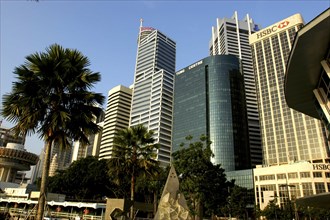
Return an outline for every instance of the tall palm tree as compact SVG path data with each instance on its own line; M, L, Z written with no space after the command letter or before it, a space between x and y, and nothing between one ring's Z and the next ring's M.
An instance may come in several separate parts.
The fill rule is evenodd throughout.
M65 49L59 45L55 44L47 48L46 52L36 53L27 56L24 64L15 68L13 73L16 75L17 81L13 83L12 91L3 97L3 108L0 113L9 121L16 124L13 129L17 135L38 133L40 138L43 138L45 142L45 153L38 205L37 220L43 219L47 189L46 189L48 177L50 161L51 147L56 144L64 148L70 146L70 142L75 141L79 141L83 144L88 144L88 135L100 132L100 127L95 123L95 119L100 112L99 106L103 103L104 99L103 95L96 93L90 91L94 84L100 80L100 74L97 72L92 72L88 67L90 63L87 57L77 50L73 49Z
M158 148L158 145L154 143L153 132L147 130L147 128L142 125L139 125L119 130L114 138L114 143L115 145L113 153L113 159L110 160L111 165L110 166L109 172L116 172L119 170L129 174L131 183L130 190L131 201L133 205L131 206L130 215L131 219L135 218L134 217L134 213L135 189L136 178L141 175L146 175L151 176L155 175L158 171L159 165L155 158L156 158L155 150Z

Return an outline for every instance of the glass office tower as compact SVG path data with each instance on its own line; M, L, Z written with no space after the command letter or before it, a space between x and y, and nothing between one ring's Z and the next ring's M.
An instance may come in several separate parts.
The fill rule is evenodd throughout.
M324 128L319 121L315 119L289 108L286 102L284 92L284 85L285 69L288 58L296 32L303 26L303 20L300 14L296 14L261 30L251 35L249 39L252 50L256 80L260 119L262 130L264 165L276 165L285 164L297 161L307 161L319 163L328 162L329 156L329 147Z
M216 27L212 27L212 35L209 47L210 55L215 55L228 54L235 55L240 58L244 81L248 122L249 139L251 162L253 167L259 164L262 164L262 147L261 134L259 120L258 106L255 83L252 58L251 49L249 43L249 35L259 30L259 26L255 24L248 14L244 19L240 20L239 21L237 12L235 11L234 15L230 18L217 19Z
M175 79L174 107L173 122L173 150L175 151L179 149L180 144L186 142L185 137L190 135L194 137L192 141L198 141L201 135L205 135L209 137L212 142L211 148L215 156L211 159L213 163L220 164L227 171L246 169L251 168L248 140L247 117L245 107L245 101L243 77L240 71L240 64L239 59L232 55L216 55L205 58L177 72Z
M148 128L146 129L153 131L156 142L160 144L160 147L157 151L157 160L166 165L170 163L171 155L172 115L173 89L174 83L173 85L175 70L176 48L176 43L158 30L150 27L143 27L141 22L139 37L138 38L138 47L132 101L130 121L130 126L142 124Z

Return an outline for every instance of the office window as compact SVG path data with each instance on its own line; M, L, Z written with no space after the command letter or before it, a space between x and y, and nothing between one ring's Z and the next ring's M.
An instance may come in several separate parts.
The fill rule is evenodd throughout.
M322 178L322 172L313 172L313 177L316 178Z
M290 179L294 179L298 178L298 174L295 172L293 173L288 173L288 178Z
M277 174L277 179L286 179L286 174Z
M318 194L326 192L324 183L315 183L316 194Z
M309 178L310 176L310 172L301 172L300 174L300 178Z

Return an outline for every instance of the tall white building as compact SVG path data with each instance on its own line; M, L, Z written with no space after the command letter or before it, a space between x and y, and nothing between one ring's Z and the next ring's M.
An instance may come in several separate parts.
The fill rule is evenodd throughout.
M132 89L126 87L121 85L118 85L110 90L108 94L107 108L106 109L101 140L101 144L100 148L99 157L101 159L106 159L111 158L114 137L117 131L128 127L129 125L130 110L131 104L132 93Z
M87 145L82 145L79 141L75 141L73 144L72 149L72 157L71 162L73 162L77 160L82 158L86 158L88 156L93 156L98 157L99 155L101 140L103 129L104 120L105 114L104 110L100 107L100 112L97 118L95 119L95 123L102 128L102 130L99 132L95 134L89 135L88 138L89 144Z
M70 165L71 164L72 152L72 143L70 148L63 148L58 145L53 143L52 146L51 151L51 155L50 159L51 161L49 171L49 176L53 176L55 175L57 170L63 170L67 169ZM43 164L42 167L43 169Z
M230 18L217 19L217 26L212 28L212 37L209 44L209 49L210 55L215 55L228 54L237 56L241 61L242 72L244 77L245 96L248 121L248 130L250 150L251 164L254 168L257 164L262 164L262 146L259 121L258 106L255 83L251 49L249 43L249 35L257 31L259 27L253 21L247 13L246 17L242 20L239 20L237 12L235 11L234 15Z
M300 14L296 14L263 29L251 35L249 39L252 50L256 80L260 119L262 131L263 151L265 165L274 165L287 164L294 161L308 161L312 163L328 163L330 158L329 151L329 144L326 138L325 130L320 121L298 112L288 107L285 99L284 88L285 69L288 58L296 32L303 26L303 20Z
M157 160L164 164L168 164L170 162L171 150L172 114L173 96L173 85L175 70L176 48L176 43L158 30L150 27L143 27L141 22L138 39L138 44L134 83L134 87L132 99L132 104L130 120L130 126L142 124L148 128L146 129L153 131L156 142L160 144L160 147L157 152Z

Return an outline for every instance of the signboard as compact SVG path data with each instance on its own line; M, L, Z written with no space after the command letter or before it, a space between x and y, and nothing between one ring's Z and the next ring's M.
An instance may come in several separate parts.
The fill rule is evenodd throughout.
M249 41L251 45L257 41L258 41L268 37L276 33L278 33L287 29L290 27L300 24L303 24L303 20L300 14L296 14L292 16L285 19L259 31L251 35L250 34Z
M330 164L312 164L313 166L313 170L329 170L330 172Z
M188 67L188 70L192 69L202 64L203 64L203 60L201 60L193 64ZM185 68L181 70L177 72L176 71L176 75L179 75L185 72L186 68Z

